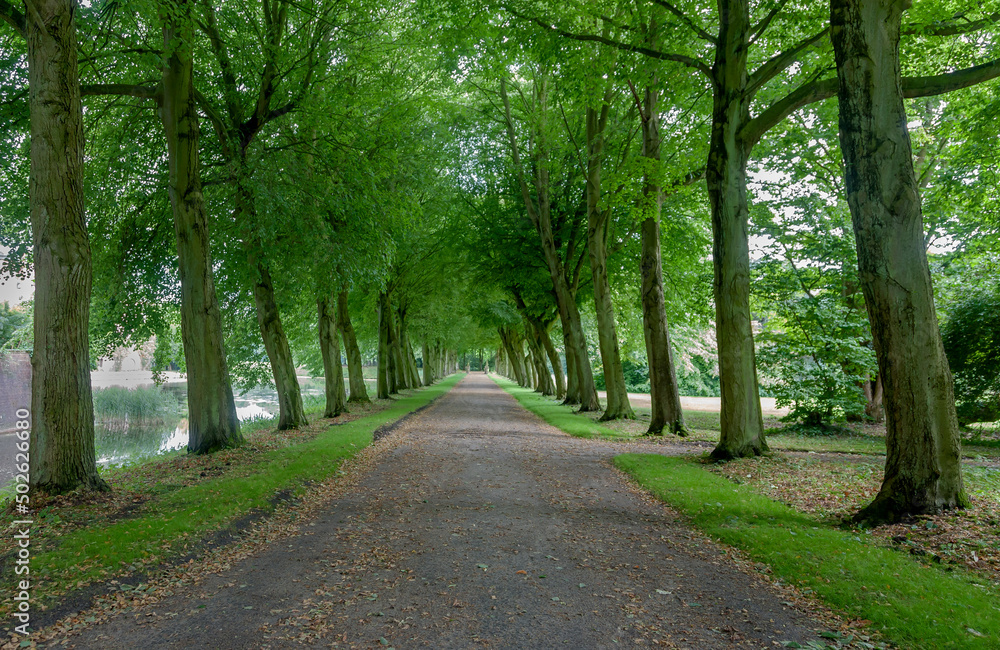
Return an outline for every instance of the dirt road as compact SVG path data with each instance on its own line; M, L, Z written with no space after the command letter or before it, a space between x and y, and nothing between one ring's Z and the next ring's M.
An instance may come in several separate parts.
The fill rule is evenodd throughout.
M301 533L275 544L257 556L141 610L117 617L68 640L67 648L270 648L299 646L367 648L613 648L617 647L770 648L780 641L813 639L819 624L787 606L764 583L737 570L718 549L674 519L668 511L636 492L609 466L616 445L571 438L536 419L482 374L471 374L450 393L397 429L390 447L353 491L326 506L317 519L302 524Z

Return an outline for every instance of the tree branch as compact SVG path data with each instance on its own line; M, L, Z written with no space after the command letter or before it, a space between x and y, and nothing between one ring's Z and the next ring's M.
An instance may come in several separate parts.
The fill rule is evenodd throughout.
M22 38L26 38L26 26L25 17L12 3L7 0L0 0L0 20L11 26Z
M208 38L220 68L223 84L222 93L230 123L236 125L242 121L242 111L240 106L236 80L226 46L220 35L217 24L214 8L210 0L201 0L204 11L205 22L198 21L198 25Z
M788 0L778 0L775 5L759 23L751 28L751 35L749 42L752 44L763 34L777 15L778 15L788 2Z
M983 64L948 73L933 76L906 78L902 80L903 95L907 98L925 97L938 95L969 87L1000 77L1000 58Z
M651 0L656 4L664 8L677 17L699 37L713 44L717 44L717 38L713 36L705 30L699 26L689 17L672 4L666 0Z
M223 152L227 158L231 158L232 153L227 134L225 123L222 117L203 94L194 88L193 92L195 100L212 124L220 143Z
M759 67L749 78L746 92L752 96L766 83L798 60L801 53L829 36L829 27L826 27L818 33L801 41L789 49L774 56Z
M981 30L1000 21L1000 12L995 12L977 21L962 23L949 23L942 21L933 23L929 25L913 25L902 28L901 35L949 36L965 34ZM964 19L964 15L957 15L954 19Z
M790 114L804 106L836 95L838 90L838 81L835 77L806 83L801 86L770 106L757 117L749 121L740 133L745 146L752 147L769 130ZM1000 77L1000 58L984 64L948 73L924 77L902 78L902 95L906 98L914 98L938 95L969 87Z
M159 101L161 97L162 89L160 85L152 86L148 86L128 84L89 84L80 86L81 96L127 96L145 99L152 99Z
M541 19L528 17L508 7L504 7L513 15L523 20L534 23L546 30L566 38L583 42L597 42L624 51L638 53L648 57L660 60L676 62L699 71L714 83L714 78L710 66L697 58L673 53L661 52L647 47L619 42L607 37L591 34L576 34L547 23Z

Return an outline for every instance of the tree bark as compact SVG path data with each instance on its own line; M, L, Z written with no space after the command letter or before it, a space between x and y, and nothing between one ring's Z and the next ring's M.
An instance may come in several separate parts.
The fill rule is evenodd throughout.
M188 452L207 453L220 449L235 447L243 443L227 368L220 312L214 286L207 213L201 186L198 142L199 126L192 84L193 63L190 48L193 37L190 20L191 1L181 0L173 4L182 15L164 24L164 48L169 54L163 73L163 97L160 113L166 134L169 170L169 195L173 212L181 287L181 327L187 374L189 426Z
M901 87L899 45L902 12L910 5L907 0L831 0L831 27L839 80L840 136L846 170L846 189L856 237L861 284L869 314L879 371L884 383L887 439L886 467L882 486L874 501L859 512L856 519L874 522L893 521L907 515L930 513L966 505L960 465L960 442L951 375L942 345L935 312L931 279L925 252L922 214Z
M519 386L527 387L530 382L523 360L524 358L522 341L515 331L509 327L505 326L500 328L500 335L513 376L513 378Z
M398 310L401 352L404 358L403 368L407 379L407 388L417 388L421 386L421 382L418 370L416 365L416 361L406 324L406 309L401 306Z
M390 367L392 365L390 344L391 314L389 310L388 297L385 293L380 292L378 298L378 327L379 333L377 367L377 399L387 399L391 393L396 392L393 373Z
M601 209L599 203L600 198L605 129L609 113L611 91L610 86L605 94L600 111L591 107L586 109L586 132L588 148L586 196L588 229L588 251L593 282L599 344L605 381L607 402L605 410L600 420L635 419L635 414L629 404L617 335L607 267L607 241L610 211Z
M706 175L712 215L713 240L714 291L721 391L720 441L711 454L713 459L722 460L758 455L768 450L764 435L749 306L749 264L747 178L746 165L750 147L741 137L741 129L749 120L750 95L747 91L747 62L750 25L748 0L726 0L720 3L720 28L713 71L715 86L712 129Z
M281 322L270 272L263 264L257 263L257 278L254 283L253 292L258 323L267 355L271 366L279 404L279 419L278 428L282 430L299 428L308 424L303 405L292 354Z
M96 464L88 331L92 274L91 255L83 202L84 140L77 59L75 4L72 0L47 0L28 3L35 15L26 20L31 135L29 199L34 250L35 288L34 342L29 446L30 466L29 485L38 490L56 494L82 487L89 490L109 490L98 473Z
M549 332L549 326L541 325L539 329L539 335L542 346L549 360L552 367L555 380L555 395L557 399L562 399L566 396L565 376L564 378L560 357L553 344Z
M324 369L326 403L323 418L334 418L346 411L346 396L337 327L337 318L335 306L335 299L331 296L325 296L317 299L319 340Z
M525 323L530 329L528 340L530 353L535 369L535 373L537 377L537 382L536 389L544 395L555 395L555 386L552 377L547 367L546 356L542 346L540 332L541 326L535 321Z
M363 374L363 363L355 332L351 320L348 305L348 291L344 290L339 293L337 300L338 304L337 310L338 328L342 337L348 365L349 385L350 390L347 402L364 403L370 402Z
M404 353L401 344L401 329L392 309L390 300L389 307L389 319L390 349L392 353L390 367L393 373L395 384L394 391L390 380L390 392L397 392L410 388L406 368Z
M651 417L647 435L662 435L664 428L677 435L688 435L684 423L665 307L659 223L662 212L663 193L654 176L647 172L644 179L643 195L647 215L641 224L641 301L643 312L643 329L649 369L651 404ZM642 113L642 156L658 163L660 159L659 95L655 75L645 91Z
M867 380L863 382L863 390L866 400L864 412L872 421L879 423L883 422L885 416L883 406L883 401L884 389L880 373L876 375L875 380Z
M426 337L422 344L422 356L423 386L431 386L434 380L432 370L432 365L430 361L429 354L430 349L427 342Z
M404 344L407 366L410 377L410 382L411 388L419 388L422 384L419 371L417 367L415 354L408 333L404 332Z

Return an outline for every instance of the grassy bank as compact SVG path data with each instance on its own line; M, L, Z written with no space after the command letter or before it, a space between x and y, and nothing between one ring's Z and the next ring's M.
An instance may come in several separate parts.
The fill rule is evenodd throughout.
M32 533L34 597L49 597L88 583L151 566L181 555L206 535L253 511L272 511L281 496L285 498L304 492L309 484L321 482L335 474L342 462L371 443L374 430L396 421L447 392L463 377L457 374L433 386L409 393L376 413L335 426L324 426L307 441L269 449L252 444L206 457L174 456L151 461L141 466L108 472L105 476L116 490L114 497L134 500L136 508L120 510L110 517L101 512L101 503L81 503L75 510L88 510L105 517L94 524L86 523L59 531L59 518L71 516L74 504L63 502L36 510L33 517L43 530L48 523L51 535ZM4 571L4 578L9 581L14 573Z
M635 478L646 489L690 518L693 524L716 539L746 551L754 560L766 563L778 577L806 591L812 591L835 608L853 618L866 619L889 640L906 648L994 648L1000 646L1000 596L983 580L978 580L964 572L920 565L909 556L871 544L856 533L823 525L813 518L704 470L695 460L648 454L627 454L616 457L615 464Z
M491 374L490 378L518 401L524 408L537 415L550 424L573 436L585 438L600 438L611 439L622 438L621 434L587 417L575 413L572 407L563 405L551 398L543 396L529 388L524 388L515 383L497 375Z

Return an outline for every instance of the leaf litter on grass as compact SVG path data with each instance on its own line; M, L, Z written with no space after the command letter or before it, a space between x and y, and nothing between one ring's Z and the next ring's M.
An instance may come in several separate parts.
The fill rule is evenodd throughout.
M947 568L961 566L982 576L1000 586L1000 469L989 467L966 467L964 473L971 504L965 509L913 517L899 523L879 526L867 531L880 543L911 554L921 563L943 565ZM883 472L880 460L870 462L774 456L743 459L720 465L707 465L707 469L736 483L748 485L774 500L833 524L841 524L875 497L880 488Z

